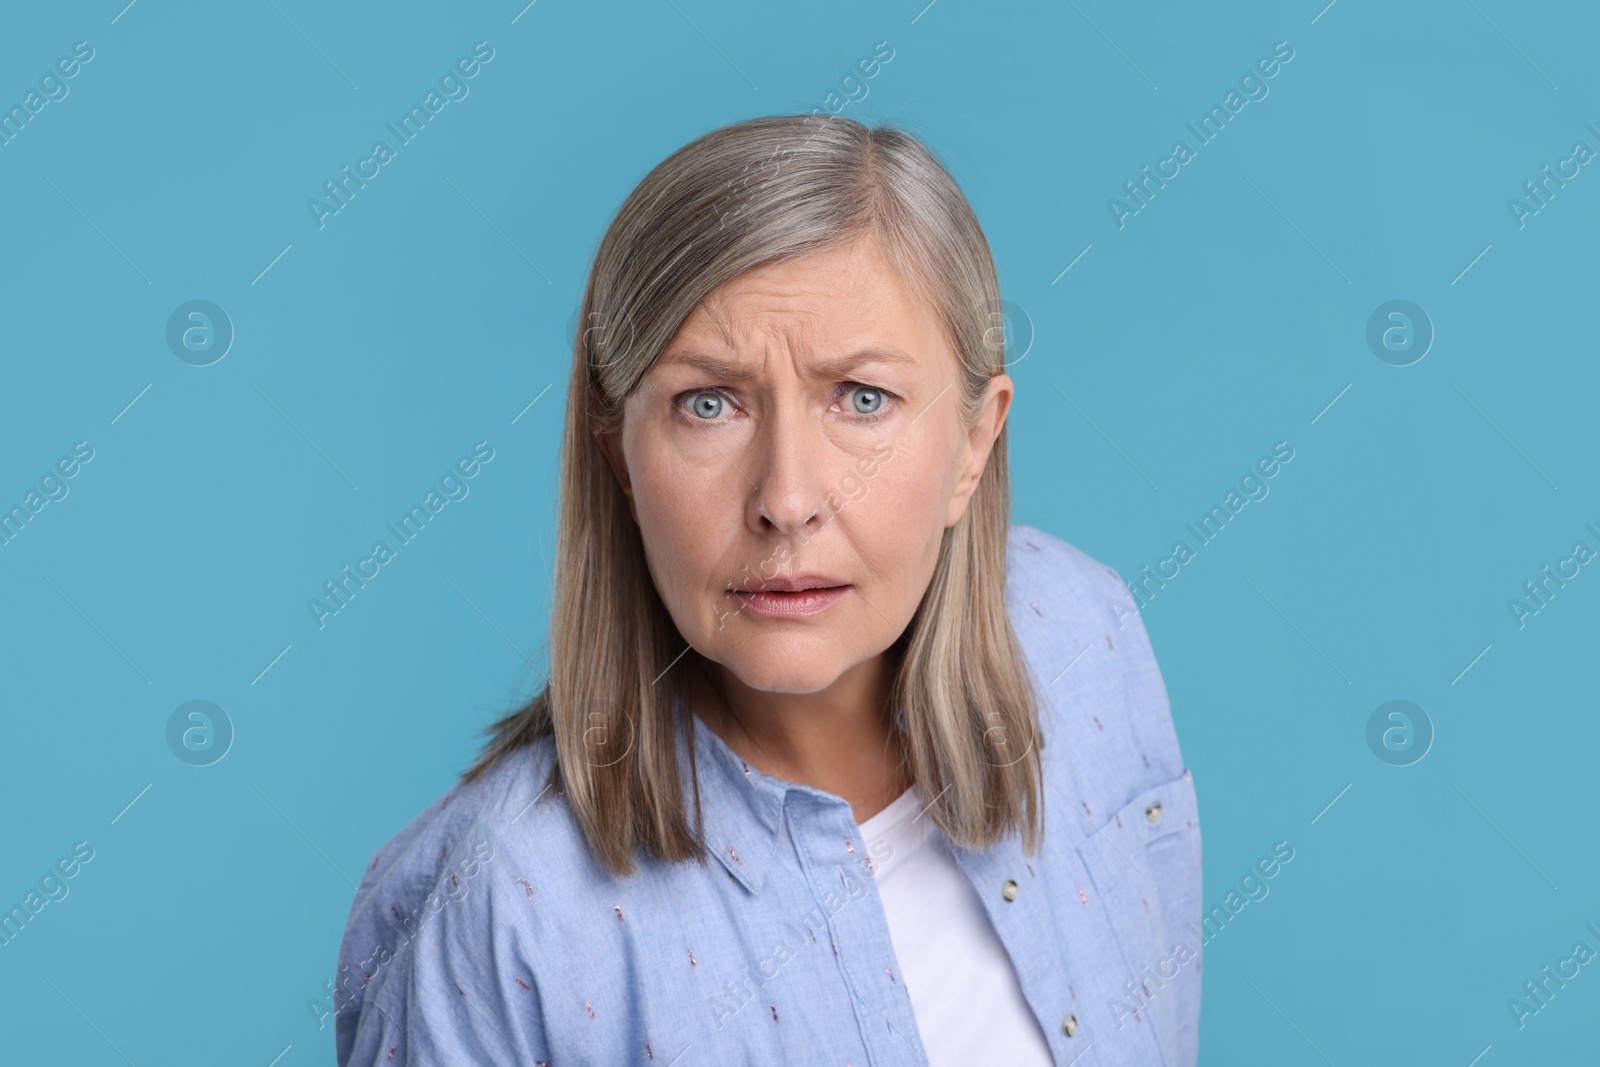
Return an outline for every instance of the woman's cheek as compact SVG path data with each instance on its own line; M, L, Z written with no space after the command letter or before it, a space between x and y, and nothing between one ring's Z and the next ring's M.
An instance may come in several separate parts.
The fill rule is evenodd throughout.
M704 518L710 508L727 495L719 492L719 471L664 449L654 453L648 453L634 480L634 489L641 526L647 523L663 532L675 547L692 539L697 518Z
M929 517L937 513L943 488L939 474L916 453L898 449L892 459L879 465L872 477L864 480L863 507L882 515L886 521L895 521L914 528L919 517Z

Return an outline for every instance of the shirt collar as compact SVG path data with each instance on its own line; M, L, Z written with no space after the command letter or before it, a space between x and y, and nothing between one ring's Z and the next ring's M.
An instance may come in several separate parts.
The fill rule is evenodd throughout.
M808 788L773 777L746 763L717 733L687 710L679 697L674 706L679 717L693 717L695 768L700 791L704 843L734 878L752 892L759 892L774 859L782 831L783 809L787 790ZM695 778L691 775L685 731L689 725L681 721L675 734L686 815L692 819Z
M848 810L848 802L834 794L767 774L743 760L715 731L685 709L681 697L674 700L675 715L694 718L695 772L699 777L704 843L733 878L753 893L760 892L775 857L782 833L786 797L790 789L807 794L831 805ZM985 849L952 848L959 862L971 873L1001 869L1014 870L1023 860L1015 830L1006 839ZM689 770L686 724L680 721L675 732L685 813L691 818L695 782Z

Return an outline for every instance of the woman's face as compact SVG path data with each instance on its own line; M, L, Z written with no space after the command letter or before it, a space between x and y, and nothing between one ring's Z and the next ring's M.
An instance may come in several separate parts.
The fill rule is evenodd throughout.
M808 694L825 689L848 670L885 651L903 633L930 582L944 530L962 517L1008 409L1013 381L1004 374L992 378L980 417L969 430L960 423L956 361L931 310L919 306L871 241L755 269L712 292L690 316L625 405L620 439L600 439L638 522L652 580L682 635L697 651L755 690ZM785 582L819 589L787 593L769 587Z

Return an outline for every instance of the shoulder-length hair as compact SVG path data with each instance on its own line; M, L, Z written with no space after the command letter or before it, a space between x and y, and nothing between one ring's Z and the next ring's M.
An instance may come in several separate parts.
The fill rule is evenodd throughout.
M552 736L555 757L545 784L565 797L596 858L616 876L632 875L637 848L665 862L706 859L697 779L692 833L680 785L674 705L708 664L680 635L650 578L639 528L594 435L619 429L622 406L694 308L717 286L755 267L873 237L921 306L936 312L959 365L955 402L966 427L976 418L990 378L1004 371L1004 334L998 283L988 243L963 193L931 151L907 132L839 117L795 115L754 118L711 131L680 148L649 172L622 204L597 249L585 290L569 381L560 469L560 501L547 683L537 696L483 731L493 737L461 781L470 782L506 753ZM937 825L958 845L984 848L1020 828L1025 851L1035 852L1043 832L1037 696L1005 608L1010 483L1003 427L962 519L945 530L931 583L896 648L893 702L910 774ZM693 741L694 715L682 715L682 728Z

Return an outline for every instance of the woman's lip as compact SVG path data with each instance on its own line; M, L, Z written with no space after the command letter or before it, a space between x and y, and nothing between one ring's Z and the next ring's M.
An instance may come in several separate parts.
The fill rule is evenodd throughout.
M730 590L737 588L747 591L763 592L767 591L796 592L844 586L851 584L822 573L810 572L806 573L761 578L745 579L734 585L729 586Z
M729 591L730 595L737 597L744 608L755 614L772 618L798 618L815 616L827 610L840 600L852 587L847 585L791 592L768 591L764 592Z

